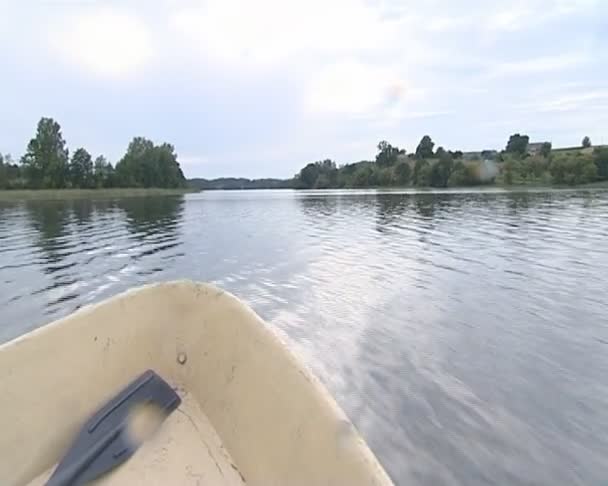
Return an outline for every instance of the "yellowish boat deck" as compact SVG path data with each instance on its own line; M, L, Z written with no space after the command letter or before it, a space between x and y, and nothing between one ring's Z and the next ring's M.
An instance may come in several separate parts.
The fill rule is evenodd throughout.
M223 446L221 440L195 399L186 391L178 391L182 399L181 406L168 417L155 437L142 445L129 460L110 473L96 481L96 485L217 485L239 486L245 484L245 480L239 471L237 466ZM54 466L29 483L29 486L43 486L54 470Z

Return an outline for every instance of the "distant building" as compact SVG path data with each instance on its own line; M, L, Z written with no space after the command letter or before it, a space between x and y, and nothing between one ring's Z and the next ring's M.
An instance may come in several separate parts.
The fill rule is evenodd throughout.
M481 160L481 152L479 151L472 151L468 152L463 152L463 154L462 158L465 160Z
M534 155L539 155L541 152L543 145L549 142L536 142L532 143L528 143L528 154L533 156Z
M481 152L481 156L483 160L495 160L498 156L498 151L496 150L484 150Z
M463 160L494 160L498 155L498 151L494 150L484 150L480 151L463 152Z

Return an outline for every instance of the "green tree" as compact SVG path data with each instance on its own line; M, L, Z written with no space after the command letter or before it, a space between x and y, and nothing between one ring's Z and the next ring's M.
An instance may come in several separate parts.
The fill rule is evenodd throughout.
M585 136L582 140L582 147L585 148L590 148L592 145L590 138L587 136Z
M308 163L305 167L301 169L299 173L296 177L298 187L304 189L310 189L314 187L317 179L319 175L319 170L314 163Z
M163 144L154 148L157 159L157 163L158 171L155 179L149 182L148 187L156 187L173 188L184 187L186 183L184 175L177 158L173 145L164 142Z
M92 156L83 148L79 148L73 153L69 167L69 173L72 187L79 188L91 188L94 184Z
M401 153L405 154L405 151L400 151L398 147L394 147L386 141L380 141L377 147L379 152L376 156L376 162L379 166L383 166L385 167L394 165L396 163L398 155Z
M517 133L510 136L509 140L506 147L506 152L517 155L522 156L526 156L529 143L529 136Z
M7 171L5 166L4 159L3 155L0 152L0 189L6 189L8 186L8 182Z
M170 188L183 187L185 183L184 175L177 160L177 156L172 145L165 143L157 147L151 141L141 137L136 137L130 142L126 153L116 166L116 184L125 187L159 187Z
M94 162L94 183L96 188L102 188L113 187L114 183L114 169L112 165L108 163L104 156L99 155Z
M544 142L541 147L540 152L540 153L543 157L547 158L551 155L552 145L550 142Z
M10 154L5 154L4 156L0 153L0 189L4 189L23 188L23 180L21 168L16 164L14 163Z
M51 118L41 118L38 124L36 136L28 144L27 151L22 160L24 166L31 185L36 188L42 187L57 188L65 188L68 171L68 151L61 133L61 126Z
M376 180L375 172L371 164L362 164L357 169L353 177L353 187L366 187L375 186L377 181Z
M448 180L448 187L463 186L469 186L479 184L479 180L477 176L473 167L465 165L462 161L459 160L454 163L452 171Z
M593 155L594 164L596 165L598 177L603 180L608 179L608 147L595 147Z
M581 154L577 156L567 156L559 157L552 161L549 169L554 183L572 185L587 183L592 182L596 179L598 174L597 167L592 158Z
M528 172L532 178L536 180L541 178L545 172L547 168L548 162L546 157L537 155L529 157L526 161L527 165L529 168Z
M325 160L307 164L296 177L296 187L304 189L319 188L328 188L338 186L338 173L335 162L330 159L325 159Z
M430 164L427 160L423 159L418 159L414 167L413 177L413 181L414 185L422 187L429 186L431 182L431 168Z
M422 159L433 158L433 153L434 143L430 136L426 135L422 137L422 138L419 144L416 149L416 158Z
M515 161L513 159L509 158L504 163L503 170L504 180L505 184L509 185L513 184L514 180L515 165Z
M401 185L405 185L409 184L411 176L411 170L410 166L407 161L403 161L398 163L395 167L395 177L397 184Z
M441 187L439 188L447 187L453 168L454 163L450 156L444 152L441 157L439 161L434 164L431 169L430 182L431 187Z
M376 179L377 185L385 187L394 185L394 181L393 172L391 168L379 168L375 170L376 174Z

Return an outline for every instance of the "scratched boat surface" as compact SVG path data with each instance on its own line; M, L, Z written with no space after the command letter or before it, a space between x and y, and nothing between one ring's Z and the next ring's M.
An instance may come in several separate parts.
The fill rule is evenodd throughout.
M229 293L208 285L184 281L145 286L88 307L0 347L0 430L0 484L44 484L81 425L98 407L147 368L155 370L176 389L183 403L163 424L158 434L144 445L127 462L99 480L99 484L331 485L391 485L390 479L337 404L309 371L294 357L274 332L250 309Z

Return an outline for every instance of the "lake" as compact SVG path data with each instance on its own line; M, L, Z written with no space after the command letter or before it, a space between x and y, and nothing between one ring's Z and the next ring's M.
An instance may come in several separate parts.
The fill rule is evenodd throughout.
M431 193L358 191L293 192L285 191L213 192L182 196L100 200L0 202L0 341L7 340L67 314L81 306L148 282L185 278L214 282L245 300L289 341L292 347L320 377L357 426L397 484L444 485L606 484L608 473L608 191L563 191L512 193L493 190Z

